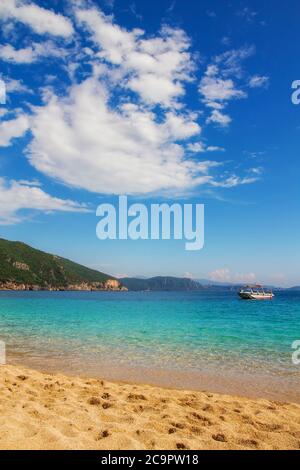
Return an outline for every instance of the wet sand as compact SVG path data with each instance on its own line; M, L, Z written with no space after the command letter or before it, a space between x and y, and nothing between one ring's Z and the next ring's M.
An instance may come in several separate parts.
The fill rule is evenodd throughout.
M68 376L61 374L47 374L20 366L7 365L0 367L0 449L106 449L110 450L143 449L300 449L300 405L262 399L251 399L230 395L163 388L149 385L138 385Z

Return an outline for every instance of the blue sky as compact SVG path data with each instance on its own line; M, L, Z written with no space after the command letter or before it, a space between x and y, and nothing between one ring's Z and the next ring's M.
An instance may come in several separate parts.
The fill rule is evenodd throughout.
M85 1L46 1L0 0L0 76L7 88L7 103L0 106L0 231L2 237L21 240L46 251L56 253L92 267L116 275L172 275L235 282L257 281L281 285L300 284L299 160L300 107L291 103L291 83L299 78L299 30L300 8L297 0L289 0L289 8L283 8L281 1L250 1L202 1L162 0L158 2L111 0ZM196 202L205 204L205 248L198 252L186 252L182 241L101 241L96 238L96 207L101 202L114 202L118 194L128 194L131 202Z

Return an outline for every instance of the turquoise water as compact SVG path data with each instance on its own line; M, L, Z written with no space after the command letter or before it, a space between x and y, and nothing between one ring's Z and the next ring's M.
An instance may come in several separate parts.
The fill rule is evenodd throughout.
M105 375L111 378L129 378L153 381L184 386L202 384L219 384L217 388L226 388L232 392L242 384L251 384L253 389L271 391L278 387L283 394L296 396L300 387L300 366L293 365L291 343L300 338L300 294L293 292L278 292L274 301L252 302L239 300L234 292L204 292L179 293L131 292L126 293L0 292L0 339L7 343L8 360L50 369Z

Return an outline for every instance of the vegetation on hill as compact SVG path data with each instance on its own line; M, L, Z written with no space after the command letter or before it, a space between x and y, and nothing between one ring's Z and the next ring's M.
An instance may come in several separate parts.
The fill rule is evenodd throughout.
M13 282L19 284L36 285L42 287L62 287L74 284L104 282L113 278L106 274L88 268L63 258L40 251L20 242L14 242L0 239L0 283Z

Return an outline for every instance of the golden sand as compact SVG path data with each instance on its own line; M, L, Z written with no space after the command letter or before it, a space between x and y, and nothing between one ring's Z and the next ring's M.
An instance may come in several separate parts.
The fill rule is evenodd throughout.
M173 390L150 386L108 382L100 380L66 376L61 374L46 374L21 367L8 365L0 367L0 449L106 449L110 450L139 449L294 449L300 449L300 405L200 392Z

